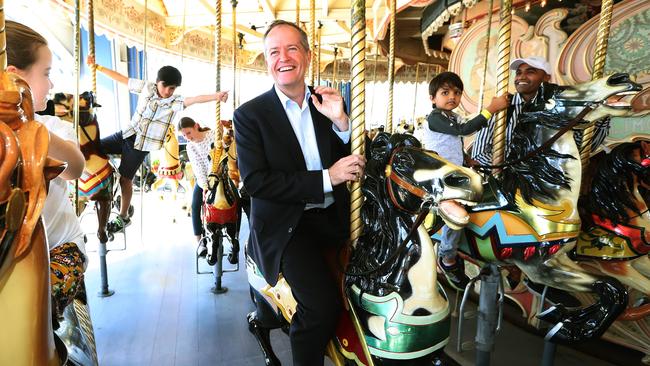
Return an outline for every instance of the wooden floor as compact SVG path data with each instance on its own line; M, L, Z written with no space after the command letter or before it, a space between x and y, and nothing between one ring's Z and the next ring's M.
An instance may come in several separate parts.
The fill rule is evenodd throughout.
M158 194L147 193L144 205L144 235L140 238L140 197L135 195L136 214L132 225L127 228L128 240L127 251L111 251L108 255L109 286L115 293L112 297L101 298L96 295L100 288L100 280L97 253L89 253L90 263L85 275L100 364L108 366L222 365L227 366L264 365L257 343L247 329L246 314L253 310L244 268L225 275L223 284L230 289L227 293L218 295L210 293L214 278L210 274L196 275L195 270L195 246L189 217L180 211L181 201L160 200ZM503 331L497 337L497 344L492 361L492 365L539 365L542 351L542 339L506 323ZM564 347L559 346L555 366L603 366L611 364ZM280 330L272 333L273 344L284 365L291 365L291 356L288 339ZM88 250L96 248L93 232L94 216L86 215L81 223L89 234ZM460 355L449 352L462 365L473 365L474 351L469 351ZM109 247L118 248L123 242L123 237L119 234ZM245 243L248 230L242 230L241 242ZM465 336L473 339L471 323ZM453 337L448 350L455 348L455 341ZM210 269L203 263L203 270Z

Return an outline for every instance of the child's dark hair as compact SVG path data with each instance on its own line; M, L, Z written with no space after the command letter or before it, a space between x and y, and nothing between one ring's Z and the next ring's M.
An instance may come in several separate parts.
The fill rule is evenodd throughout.
M192 128L196 125L200 126L198 127L199 131L202 132L210 130L210 128L204 127L202 127L191 118L189 117L183 117L179 120L178 125L178 129L179 131L184 128Z
M452 72L442 72L434 77L431 81L429 85L429 93L431 96L435 96L438 90L445 86L455 87L463 91L464 87L462 81L458 75Z
M156 82L162 81L165 86L180 86L182 81L182 76L179 70L172 66L163 66L158 70Z

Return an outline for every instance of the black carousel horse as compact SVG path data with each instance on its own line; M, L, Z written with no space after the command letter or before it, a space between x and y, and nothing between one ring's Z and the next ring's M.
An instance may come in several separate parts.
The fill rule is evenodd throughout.
M477 205L470 208L470 222L464 230L465 234L459 249L480 262L493 262L517 266L531 281L569 292L593 292L597 298L595 303L584 308L568 309L560 305L554 306L539 314L539 318L554 324L546 337L556 341L581 341L599 337L624 310L627 303L627 292L618 280L606 275L595 275L587 271L569 257L579 235L581 226L578 204L582 173L579 151L574 137L573 128L584 128L586 122L612 115L629 114L629 109L608 106L605 101L612 96L638 92L642 87L630 80L627 74L616 74L586 84L558 87L540 110L521 114L511 146L511 152L501 168L502 172L498 179L488 176L483 196Z
M470 169L454 166L432 152L421 149L418 141L412 136L380 133L370 145L366 174L362 189L365 199L362 211L364 230L352 252L345 279L345 296L349 311L343 311L333 340L328 348L328 355L336 365L369 365L368 357L376 364L432 365L438 353L448 342L450 321L448 299L438 283L435 270L436 254L430 237L422 224L423 218L443 200L476 201L481 193L480 175ZM267 365L280 365L269 343L269 328L286 326L294 314L296 304L283 277L274 288L268 285L252 260L247 257L247 267L252 296L257 305L257 312L248 315L250 330L256 335L265 355Z

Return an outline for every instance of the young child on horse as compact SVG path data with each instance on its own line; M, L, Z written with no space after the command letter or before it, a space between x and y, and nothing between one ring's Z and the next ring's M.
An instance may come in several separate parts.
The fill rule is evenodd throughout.
M84 157L76 144L76 136L71 124L61 120L57 117L36 115L34 119L46 126L50 133L49 156L67 163L67 167L60 175L49 183L49 189L42 212L50 254L50 273L51 291L55 313L60 316L67 305L71 303L80 287L87 262L84 245L84 236L69 198L67 181L81 177L85 163ZM18 74L29 84L33 97L35 111L41 111L46 109L47 96L53 85L49 77L52 61L52 54L44 37L27 26L7 20L6 26L8 67L6 71Z
M86 62L90 65L95 65L97 70L114 80L128 85L130 92L139 95L137 107L128 126L122 130L101 140L102 149L108 154L121 154L121 160L119 168L120 175L121 199L120 214L108 226L108 230L112 232L122 231L131 222L128 212L133 192L133 179L138 168L150 151L156 151L162 147L168 128L176 113L193 104L216 101L221 102L227 101L228 96L227 92L219 92L191 97L184 97L173 93L181 85L182 77L180 71L171 66L164 66L159 69L155 83L130 78L115 71L96 64L94 57L89 56Z
M470 135L486 125L493 113L508 108L508 95L493 98L490 104L475 117L463 124L461 117L452 111L459 105L463 89L463 83L457 74L450 72L443 72L432 79L429 85L430 100L434 103L432 112L427 117L427 124L424 129L422 142L425 148L436 152L442 157L457 165L463 165L464 159L463 143L462 136ZM439 205L438 211L441 216L458 224L453 227L445 225L442 230L442 239L438 250L439 263L451 285L461 290L464 289L469 280L464 271L464 263L457 253L458 244L462 234L462 227L468 222L469 217L464 207L454 201L442 201Z

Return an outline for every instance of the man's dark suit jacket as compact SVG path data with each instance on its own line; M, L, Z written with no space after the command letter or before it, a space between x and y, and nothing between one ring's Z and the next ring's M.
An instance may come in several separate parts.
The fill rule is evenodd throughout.
M259 267L267 282L272 285L276 284L283 252L304 211L307 203L317 204L324 202L322 171L308 171L301 148L280 100L273 88L271 90L240 106L234 113L235 138L237 144L238 164L245 188L251 197L250 234L248 252ZM309 99L309 105L323 169L327 169L342 157L350 154L349 144L344 144L332 129L332 121L317 111ZM340 223L341 234L349 231L349 195L344 183L334 187L333 193Z

